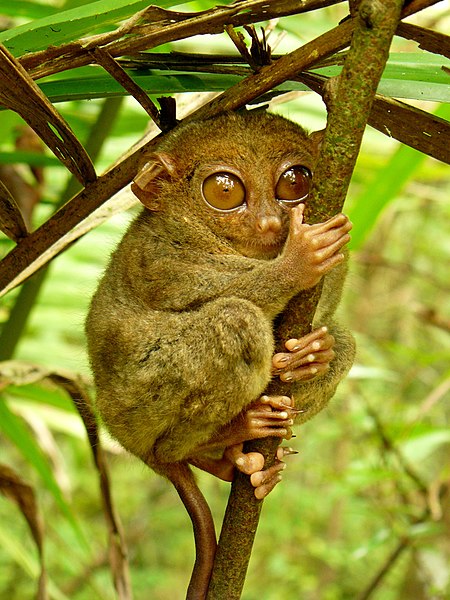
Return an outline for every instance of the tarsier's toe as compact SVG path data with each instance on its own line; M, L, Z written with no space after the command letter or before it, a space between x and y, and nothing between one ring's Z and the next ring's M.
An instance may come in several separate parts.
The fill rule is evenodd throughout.
M264 466L264 457L258 452L243 453L243 443L228 447L225 453L227 459L240 471L248 475L255 473L262 470Z
M260 471L251 475L250 480L255 489L254 493L257 499L264 499L282 479L281 473L286 467L285 463L277 461L273 466L263 471Z
M273 396L263 395L260 399L261 403L265 405L269 406L274 410L284 411L285 409L294 407L294 401L292 397L286 396Z

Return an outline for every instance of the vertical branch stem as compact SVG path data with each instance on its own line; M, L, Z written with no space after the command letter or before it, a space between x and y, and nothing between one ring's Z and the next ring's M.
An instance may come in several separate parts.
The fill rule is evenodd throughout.
M362 0L354 20L355 28L349 53L340 76L333 82L328 91L328 122L320 157L314 177L307 218L310 223L324 220L342 209L376 90L387 60L391 41L400 18L402 0ZM236 600L240 598L257 527L262 503L256 499L248 477L238 473L233 484L224 520L207 600ZM291 337L298 337L309 332L317 303L320 297L320 286L301 293L289 303L277 333L277 344ZM270 438L249 443L248 450L261 452L266 458L266 465L273 459L278 443L277 439ZM267 390L268 394L289 394L289 385L273 381Z

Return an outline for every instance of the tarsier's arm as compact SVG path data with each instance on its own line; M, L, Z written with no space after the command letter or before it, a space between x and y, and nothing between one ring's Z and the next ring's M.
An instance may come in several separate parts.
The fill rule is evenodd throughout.
M301 204L291 210L291 218L289 234L283 251L279 257L272 262L272 266L270 270L266 267L267 286L261 285L261 278L249 273L240 275L238 281L229 286L229 290L237 288L239 293L264 310L269 312L270 316L274 316L280 312L280 306L284 309L288 300L299 291L313 287L328 273L344 261L345 256L341 249L350 241L349 232L352 226L346 215L338 214L324 222L313 225L303 224L304 205Z
M142 248L143 260L148 260L148 266L143 280L141 271L130 277L131 283L139 277L139 281L149 281L149 286L145 293L163 310L191 310L218 297L237 297L244 298L263 310L264 314L272 319L284 309L288 301L300 291L313 286L327 273L344 260L341 250L350 239L351 224L345 215L339 214L324 222L314 225L303 224L304 204L291 209L291 214L289 234L282 252L277 258L269 260L255 260L240 256L231 255L222 257L223 266L208 269L202 264L203 260L200 256L198 265L183 262L183 257L172 252L155 263L144 257L151 254L152 246ZM164 288L159 284L164 276ZM133 263L126 267L133 270ZM180 289L184 291L183 295L178 294Z

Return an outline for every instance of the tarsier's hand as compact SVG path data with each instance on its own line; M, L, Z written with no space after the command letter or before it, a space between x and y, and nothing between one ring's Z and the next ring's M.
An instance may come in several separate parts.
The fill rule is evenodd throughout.
M327 327L322 327L315 330L299 339L290 339L284 344L289 353L278 353L274 355L272 363L273 365L273 374L279 376L282 381L287 382L308 380L323 374L329 369L329 365L335 355L333 348L335 341L334 337L328 333Z
M325 274L344 260L344 255L341 250L350 240L349 232L353 226L346 215L340 213L322 223L311 225L303 223L304 203L292 209L289 234L282 256L288 270L301 290L315 286Z

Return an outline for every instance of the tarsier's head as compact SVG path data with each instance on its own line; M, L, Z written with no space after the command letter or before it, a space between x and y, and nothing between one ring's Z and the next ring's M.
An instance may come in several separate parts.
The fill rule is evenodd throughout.
M273 258L279 254L287 238L289 227L290 209L307 200L310 187L312 171L316 161L321 134L308 134L299 126L281 117L265 113L252 111L226 114L209 120L193 122L178 128L168 135L149 158L131 188L148 210L171 215L190 222L198 219L214 233L224 239L236 250L246 256L265 259Z

